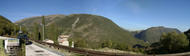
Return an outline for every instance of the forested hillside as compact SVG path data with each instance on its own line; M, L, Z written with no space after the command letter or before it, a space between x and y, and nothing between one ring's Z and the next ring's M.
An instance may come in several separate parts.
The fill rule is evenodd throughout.
M71 38L75 43L77 45L80 47L84 47L97 48L101 47L104 43L110 42L114 45L111 46L115 46L122 45L122 47L130 47L136 44L146 44L142 41L137 39L131 35L132 34L128 32L130 31L127 31L121 28L110 20L104 17L95 15L85 14L73 14L71 15L66 16L64 15L59 15L52 17L52 14L51 16L53 20L50 21L52 22L47 22L47 17L51 17L49 16L45 16L46 24L46 38L47 38L51 39L56 40L58 36L59 35L63 34L68 35L72 34L72 36ZM41 29L40 23L37 23L40 22L42 17L32 17L29 19L25 19L21 21L16 22L17 24L21 24L23 25L30 29L38 28ZM33 27L27 27L28 26L35 26L33 25L37 25L37 28L36 27L32 28ZM39 22L33 21L36 20ZM30 21L32 22L27 22ZM116 45L117 44L119 45Z
M162 34L166 34L170 32L174 32L181 33L178 29L172 28L168 28L160 26L161 27L152 27L142 31L134 35L136 37L142 40L146 41L150 43L158 42L159 41Z
M0 16L0 36L4 35L8 35L6 36L11 35L15 35L18 30L17 31L18 27L15 27L17 26L6 18L2 16Z
M42 17L40 16L33 16L35 17L31 17L20 20L15 22L16 24L26 26L24 27L28 27L26 29L30 32L31 32L34 25L37 24L39 26L43 25L42 24ZM56 20L62 18L66 16L62 15L47 15L49 16L45 16L45 20L46 26L50 24Z

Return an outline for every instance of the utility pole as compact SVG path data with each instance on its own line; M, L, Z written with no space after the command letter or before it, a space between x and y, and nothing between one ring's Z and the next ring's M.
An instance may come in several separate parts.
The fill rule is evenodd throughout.
M42 16L42 25L43 35L42 42L44 40L45 36L45 18L46 17Z
M22 29L21 28L22 28L20 24L20 27L19 33L22 33Z
M44 30L45 27L43 23L43 41L44 39L45 33L44 35L45 28Z
M20 26L20 32L21 30L21 24Z

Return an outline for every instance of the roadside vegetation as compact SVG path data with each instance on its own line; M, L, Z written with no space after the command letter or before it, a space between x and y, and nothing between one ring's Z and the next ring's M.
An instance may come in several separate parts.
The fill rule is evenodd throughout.
M7 56L5 52L3 44L3 40L0 39L0 55L3 56Z
M19 33L19 25L17 25L8 20L8 19L2 16L0 16L0 36L6 36L6 37L16 38ZM3 47L3 40L0 40L0 56L5 56L7 54L4 52L4 47ZM24 46L25 44L21 44L21 48L22 50L21 51L18 51L18 56L25 56L25 49L24 48L26 47ZM27 34L27 31L26 30L25 27L22 27L22 32ZM14 41L13 39L12 41ZM24 51L23 51L24 50Z
M15 37L18 33L17 32L19 31L19 27L10 21L6 18L2 16L0 16L0 36L8 36Z
M182 33L178 34L175 32L170 32L172 33L164 34L163 34L160 40L160 42L158 42L151 44L151 45L147 51L148 54L161 54L176 53L185 52L190 51L189 46L189 37L188 39L186 35Z

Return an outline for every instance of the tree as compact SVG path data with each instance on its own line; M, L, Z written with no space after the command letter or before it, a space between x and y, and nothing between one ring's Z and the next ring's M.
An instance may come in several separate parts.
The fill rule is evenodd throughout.
M111 48L113 44L112 41L113 40L108 40L108 47Z
M108 47L108 42L104 40L102 44L101 42L101 47L103 48Z
M47 37L52 40L53 40L55 44L58 44L58 39L59 35L63 32L60 30L59 30L58 26L55 24L51 24L53 25L50 25L48 29L50 31L46 34L52 34Z
M88 43L87 42L84 38L80 37L78 38L76 38L74 42L74 47L88 48L86 47L88 47Z
M190 41L190 29L187 31L183 33L187 36L187 37Z
M163 48L164 48L168 50L170 51L168 52L176 51L177 50L181 50L179 49L184 48L188 46L189 44L189 42L187 38L184 34L177 34L176 32L172 32L167 34L162 35L160 42Z
M41 37L39 30L39 27L37 23L34 23L33 30L33 39L36 40L41 40L40 36Z
M190 42L190 29L184 32L184 33L187 37ZM189 46L188 50L190 50L190 44L189 42Z
M73 44L73 40L70 38L68 39L69 43L69 47L72 47Z
M112 48L113 43L112 42L111 40L107 40L103 41L103 43L101 45L102 48L109 47L107 48Z

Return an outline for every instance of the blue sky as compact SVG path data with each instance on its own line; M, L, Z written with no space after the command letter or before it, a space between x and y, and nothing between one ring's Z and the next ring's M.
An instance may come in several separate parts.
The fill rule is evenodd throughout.
M47 15L58 14L63 14L67 15L72 14L78 14L83 13L100 15L106 17L110 19L123 28L130 30L140 30L150 28L148 27L162 26L174 28L178 28L179 30L184 31L188 30L190 27L190 0L0 0L0 15L1 15L9 19L13 22L20 20L24 18L35 16Z

